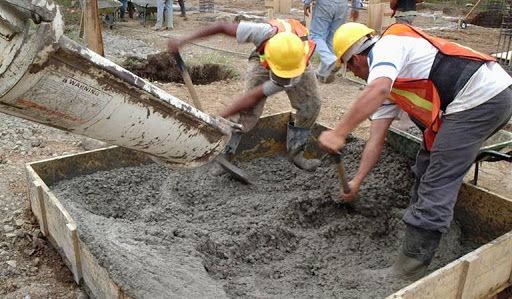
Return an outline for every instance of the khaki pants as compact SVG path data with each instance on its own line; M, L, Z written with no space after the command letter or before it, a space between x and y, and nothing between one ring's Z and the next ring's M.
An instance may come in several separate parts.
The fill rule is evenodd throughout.
M302 76L300 81L295 85L285 90L288 96L291 105L296 111L295 126L302 128L309 128L315 123L320 111L320 99L318 89L318 84L313 69L309 65ZM269 70L263 67L260 63L258 59L250 58L248 69L246 76L246 89L247 91L261 84L270 79ZM244 126L243 132L248 132L255 126L263 111L266 100L265 98L255 106L239 113L240 119L237 121Z

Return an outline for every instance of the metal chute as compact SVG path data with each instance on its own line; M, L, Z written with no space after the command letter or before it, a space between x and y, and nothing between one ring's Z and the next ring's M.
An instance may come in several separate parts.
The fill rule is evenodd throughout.
M79 44L63 35L63 21L59 10L52 0L29 1L25 0L0 1L0 111L61 129L146 153L158 157L171 167L178 168L199 166L211 160L221 153L230 137L234 124L224 119L211 116L200 111Z

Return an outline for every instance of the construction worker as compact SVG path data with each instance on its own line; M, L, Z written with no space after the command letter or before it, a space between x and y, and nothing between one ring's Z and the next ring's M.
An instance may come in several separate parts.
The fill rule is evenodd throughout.
M320 110L320 102L316 78L309 61L315 47L314 41L308 40L308 31L299 21L291 19L285 20L276 19L265 23L242 22L238 24L226 24L220 23L205 27L181 39L169 39L168 47L171 52L176 51L185 44L194 40L216 34L223 34L234 37L240 43L253 43L256 47L249 57L249 63L246 80L246 93L219 115L223 117L228 117L238 114L238 122L243 125L243 133L250 131L256 124L263 111L264 105L267 97L282 91L286 91L292 107L296 109L295 121L288 126L287 138L288 156L293 163L300 168L309 171L313 171L319 166L320 161L316 159L306 159L303 155L310 133L310 129L315 122ZM226 155L234 155L240 139L240 134L234 134L226 148Z
M366 80L368 84L335 128L320 135L319 140L320 146L331 152L337 152L345 146L347 135L363 121L370 118L371 122L369 139L363 152L358 171L350 182L351 193L339 195L346 202L354 199L365 177L377 162L382 149L387 131L392 121L404 110L423 131L423 143L417 155L414 171L416 178L412 191L410 205L403 218L406 225L406 233L401 252L392 267L382 271L394 277L417 279L425 274L439 244L442 233L446 233L453 216L453 210L463 178L471 166L483 142L505 124L512 116L512 79L491 56L483 54L466 47L427 35L418 29L405 24L392 24L380 37L373 35L374 31L364 25L356 23L346 23L335 32L333 43L338 60L357 76Z

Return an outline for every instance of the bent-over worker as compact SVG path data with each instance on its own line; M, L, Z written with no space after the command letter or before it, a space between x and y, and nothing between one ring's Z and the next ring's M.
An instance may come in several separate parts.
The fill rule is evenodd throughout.
M374 31L364 25L356 23L346 23L336 31L333 42L335 52L339 60L355 75L366 80L368 84L334 130L324 132L319 138L320 145L325 149L332 152L338 151L344 147L347 135L368 117L371 121L370 136L364 150L357 173L349 183L352 192L340 196L346 201L353 200L367 174L377 162L384 144L386 133L391 123L399 114L401 110L405 111L423 132L423 143L417 155L414 171L416 177L409 206L403 218L406 225L405 239L400 253L392 267L383 272L395 277L417 279L425 274L439 244L442 233L446 233L453 216L453 211L459 189L479 150L485 140L507 123L512 114L512 79L491 56L480 53L467 47L430 36L416 28L403 24L392 24L380 37L373 35Z
M310 129L315 122L320 110L320 102L316 78L309 61L316 45L308 37L308 31L299 21L291 19L286 20L276 19L265 23L242 22L238 24L226 24L220 23L205 27L181 39L169 39L168 47L171 52L176 51L185 44L194 40L220 33L230 36L235 37L238 43L253 43L256 47L250 54L246 80L246 92L229 107L219 115L223 117L228 117L238 113L239 117L238 122L243 125L243 133L250 131L256 124L263 111L267 97L282 91L287 93L291 106L296 109L295 122L288 125L287 140L288 157L295 165L304 170L313 171L320 165L320 161L316 159L306 159L303 154L310 135ZM225 150L226 155L234 155L240 140L240 134L234 133Z

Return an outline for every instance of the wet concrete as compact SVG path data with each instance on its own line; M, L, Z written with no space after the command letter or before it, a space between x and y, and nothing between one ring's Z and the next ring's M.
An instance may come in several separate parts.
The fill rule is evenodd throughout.
M172 54L168 52L162 52L160 53L147 55L147 59L133 56L126 59L122 65L125 68L129 70L138 76L144 78L154 81L167 82L173 82L184 83L182 76L175 60ZM229 79L235 77L236 73L231 67L219 64L211 63L204 64L195 64L187 65L189 73L193 83L201 85Z
M283 157L257 159L240 165L256 181L254 186L242 185L226 176L215 177L209 173L210 166L189 171L170 171L155 164L96 173L60 182L51 188L77 222L80 236L110 275L129 295L138 298L222 298L381 298L411 283L406 281L382 281L372 270L392 265L405 230L400 219L407 205L412 178L409 161L385 148L381 161L361 189L359 202L349 207L335 201L339 187L335 168L326 161L315 173L306 173L294 167ZM457 225L453 223L451 231L444 237L431 269L439 268L472 249L464 243ZM364 143L355 140L346 147L344 162L349 175L355 172Z

